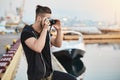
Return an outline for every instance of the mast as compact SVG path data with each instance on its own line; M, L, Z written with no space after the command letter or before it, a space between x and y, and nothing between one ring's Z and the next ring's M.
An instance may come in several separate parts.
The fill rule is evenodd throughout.
M23 0L22 3L22 5L20 7L16 8L17 15L21 16L20 17L20 21L22 21L23 13L25 2L25 0Z

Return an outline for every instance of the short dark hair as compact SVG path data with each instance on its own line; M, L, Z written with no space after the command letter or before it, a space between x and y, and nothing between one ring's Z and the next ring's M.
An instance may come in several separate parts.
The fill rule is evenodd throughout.
M51 14L52 13L50 8L49 7L37 5L36 8L36 17L40 14L48 13Z

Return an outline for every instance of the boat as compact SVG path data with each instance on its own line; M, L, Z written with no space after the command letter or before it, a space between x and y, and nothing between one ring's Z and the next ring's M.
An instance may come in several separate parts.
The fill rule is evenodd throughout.
M9 7L9 9L6 9L5 12L5 16L3 17L6 22L5 26L6 28L10 28L14 29L19 28L19 24L22 24L20 23L24 24L23 19L22 21L24 7L25 1L26 0L22 0L22 4L20 3L21 4L18 8L18 6L15 7L12 0L11 2L10 0L10 4L8 5ZM21 27L23 27L22 25Z
M67 72L77 77L78 79L79 80L80 80L82 76L83 79L83 73L84 75L85 69L86 69L84 64L81 59L81 57L82 59L85 53L85 49L83 39L83 37L81 33L76 31L63 31L63 40L61 48L53 47L52 48L52 52L53 54L56 58L61 64Z
M5 21L1 21L0 24L0 34L2 34L7 33L7 34L11 33L15 33L15 30L13 29L6 29L5 24L7 23Z
M83 34L83 35L96 34L102 34L102 32L95 26L86 26L84 27L70 27L70 30L78 31L79 32Z
M120 33L120 25L116 24L114 25L109 25L108 27L102 26L98 28L103 34L114 33Z

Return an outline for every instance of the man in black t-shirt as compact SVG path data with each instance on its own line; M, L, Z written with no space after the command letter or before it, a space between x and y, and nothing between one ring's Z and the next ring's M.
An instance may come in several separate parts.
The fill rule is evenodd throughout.
M51 25L56 29L57 33L56 38L51 37L50 39L50 37L48 29L50 24L51 26L49 19L51 16L51 12L50 8L38 5L37 4L36 13L35 23L31 25L26 25L23 30L21 34L21 41L23 48L23 49L25 53L28 65L28 69L27 72L28 76L28 80L77 80L72 75L56 71L53 71L52 69L50 49L50 45L57 46L55 47L60 47L62 43L62 38L61 25L59 20L55 19L56 22L53 24Z

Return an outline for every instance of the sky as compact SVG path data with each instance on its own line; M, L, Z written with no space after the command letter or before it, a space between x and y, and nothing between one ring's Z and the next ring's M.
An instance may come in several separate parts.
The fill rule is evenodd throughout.
M52 10L52 17L57 18L62 18L66 17L69 18L73 18L75 17L80 20L90 20L97 21L114 22L116 18L117 22L120 22L120 0L25 0L23 15L23 21L34 21L35 11L35 9L37 4L47 6L51 8ZM0 0L0 16L4 16L5 12L5 11L9 10L14 12L15 11L15 7L19 7L22 3L23 0ZM12 5L12 10L10 10L10 1Z

